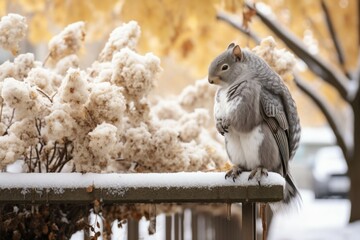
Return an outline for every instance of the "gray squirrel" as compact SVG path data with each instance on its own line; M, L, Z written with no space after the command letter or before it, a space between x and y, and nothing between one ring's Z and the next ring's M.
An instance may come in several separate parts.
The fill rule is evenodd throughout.
M234 165L232 169L226 173L225 178L231 178L235 180L244 171L250 171L249 180L254 178L260 183L261 178L268 175L268 171L276 172L282 175L286 182L283 203L300 202L300 195L289 172L288 162L292 159L299 144L301 129L297 109L288 89L278 74L271 69L265 61L251 52L231 43L225 51L215 58L209 67L208 80L210 84L220 85L215 97L214 113L218 132L225 136L225 145L229 158Z

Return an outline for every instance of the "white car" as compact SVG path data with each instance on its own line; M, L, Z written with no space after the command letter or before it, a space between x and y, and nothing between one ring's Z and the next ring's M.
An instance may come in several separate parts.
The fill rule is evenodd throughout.
M341 150L338 146L332 146L330 147L325 147L319 150L315 156L314 161L313 172L312 170L314 181L314 189L315 197L319 198L337 196L346 197L350 187L350 181L346 174L348 169L346 161Z
M332 131L329 127L325 126L326 127L314 128L303 128L302 133L299 149L298 149L293 161L290 162L291 171L296 183L299 188L304 189L312 190L317 198L336 196L346 196L349 189L350 183L347 175L347 165L340 148L336 144L336 139Z

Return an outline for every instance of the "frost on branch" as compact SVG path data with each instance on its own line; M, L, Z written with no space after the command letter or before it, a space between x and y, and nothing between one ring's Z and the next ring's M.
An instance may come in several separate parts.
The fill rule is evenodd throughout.
M24 81L29 83L34 86L35 86L40 89L49 96L53 95L55 93L64 77L46 68L38 67L33 67L29 72L27 77Z
M42 130L42 136L46 136L47 140L49 140L55 142L64 143L65 139L70 140L75 140L77 135L77 124L75 120L66 112L62 109L57 109L53 111L50 114L44 118L45 123L45 127Z
M34 116L39 112L39 107L36 100L38 96L37 92L27 84L24 82L19 81L13 78L8 78L3 81L1 95L6 105L15 110L16 119L22 119L29 116Z
M67 70L70 68L78 68L79 66L79 59L77 55L73 54L71 54L59 60L56 65L55 68L56 73L57 73L63 76L66 75Z
M42 64L39 62L35 61L34 56L32 53L27 53L25 54L21 54L17 56L14 60L14 62L7 61L0 65L0 81L3 81L5 78L10 77L14 78L21 81L27 76L30 70L36 66L40 66Z
M197 81L196 81L194 85L187 86L180 94L179 98L181 106L185 109L189 111L191 111L197 108L201 107L212 110L213 106L213 101L217 88L213 85L209 84L207 79L202 79Z
M39 133L38 133L36 128L35 119L29 118L25 118L21 120L14 122L11 126L8 131L12 134L13 134L24 144L21 144L25 147L36 145L36 144L38 140Z
M89 95L89 91L87 88L87 83L86 76L84 76L83 72L78 69L72 69L72 68L67 71L67 74L64 79L59 89L60 102L65 103L69 103L73 105L73 107L76 107L76 105L82 105L86 102Z
M90 138L89 144L89 148L92 153L98 160L98 164L101 169L101 165L107 166L108 164L108 160L111 160L111 157L114 157L114 153L116 154L114 147L116 146L118 142L117 135L117 129L114 125L106 123L101 123L103 124L98 125L95 129L88 134Z
M17 55L19 51L19 44L21 40L25 37L27 29L28 26L27 26L25 17L21 16L17 14L8 14L7 16L3 16L0 21L0 46L5 49L11 51L13 55Z
M56 62L62 58L72 54L76 54L80 49L85 38L85 22L77 22L67 26L62 32L55 36L50 40L48 45L49 51L49 55L50 59Z
M120 86L124 86L128 98L135 99L140 99L147 95L153 87L153 82L156 78L158 73L161 71L159 58L151 53L149 53L144 56L138 54L126 47L124 48L114 55L112 62L114 71L111 80L113 84Z
M124 97L122 93L123 88L116 86L112 85L108 82L102 82L98 83L94 83L90 86L92 87L87 103L85 105L96 124L99 124L103 122L110 122L118 126L122 123L122 119L124 115L126 108L126 102Z
M18 159L25 150L24 145L23 147L24 143L13 134L10 134L0 137L0 168L2 169L8 165L8 164L12 163Z
M104 62L107 61L111 61L112 58L114 53L115 53L123 48L127 47L132 50L134 50L135 49L139 39L141 31L140 32L140 28L137 23L138 22L132 21L128 22L130 23L125 23L111 32L109 39L106 44L99 57L100 61Z
M154 82L161 70L159 58L151 53L149 53L143 56L125 47L115 54L113 55L112 64L113 71L111 77L111 82L115 85L124 87L124 95L127 101L127 110L132 121L136 122L148 119L149 109L148 103L146 97L153 87L154 86Z

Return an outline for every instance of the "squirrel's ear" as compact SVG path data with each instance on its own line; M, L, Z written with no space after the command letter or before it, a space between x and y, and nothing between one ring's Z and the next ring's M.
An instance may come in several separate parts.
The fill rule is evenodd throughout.
M237 61L241 60L242 55L241 48L240 49L239 45L236 45L233 49L233 54Z
M235 43L230 43L228 47L226 48L228 49L233 48L235 45Z

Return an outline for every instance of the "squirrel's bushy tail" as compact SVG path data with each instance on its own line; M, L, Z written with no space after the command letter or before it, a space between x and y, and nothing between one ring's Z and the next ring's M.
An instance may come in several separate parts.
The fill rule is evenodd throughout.
M284 192L284 198L281 202L273 203L270 204L271 209L275 212L286 210L294 209L294 208L298 210L301 206L302 201L301 196L296 186L295 185L293 180L290 174L285 175L285 183L286 181Z

